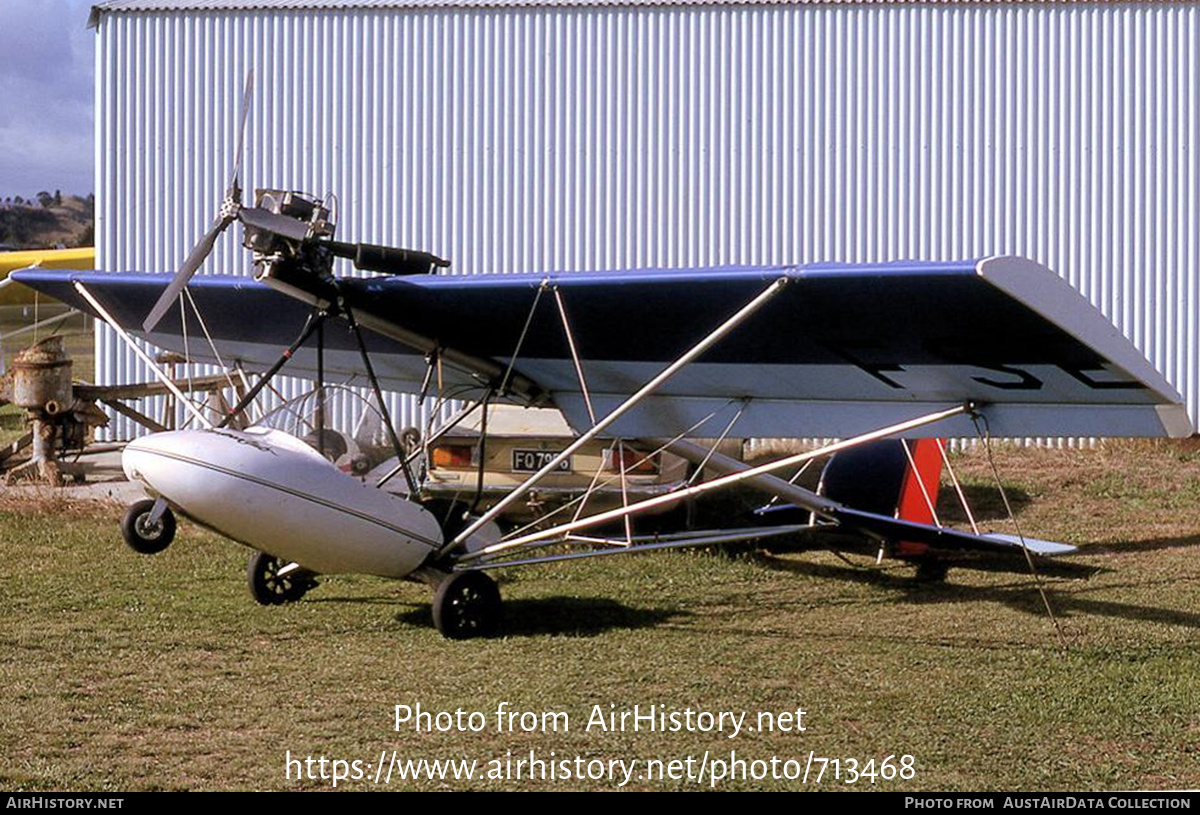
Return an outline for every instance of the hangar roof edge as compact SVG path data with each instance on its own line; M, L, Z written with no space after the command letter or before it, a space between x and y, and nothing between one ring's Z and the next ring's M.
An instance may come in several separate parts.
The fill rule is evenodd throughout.
M88 27L97 25L102 15L114 13L282 10L287 11L418 9L428 8L623 7L775 5L1018 5L1115 5L1142 4L1142 0L109 0L92 5ZM1157 0L1157 4L1167 4L1174 0Z

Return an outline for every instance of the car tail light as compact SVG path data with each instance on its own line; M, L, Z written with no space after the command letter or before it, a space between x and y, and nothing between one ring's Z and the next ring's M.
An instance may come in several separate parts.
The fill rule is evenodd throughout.
M609 448L604 450L604 467L607 471L619 474L623 468L626 475L657 475L659 471L659 457L657 453L649 456L640 450L621 448Z
M432 460L434 468L471 468L473 464L474 444L443 444L434 446L432 452Z

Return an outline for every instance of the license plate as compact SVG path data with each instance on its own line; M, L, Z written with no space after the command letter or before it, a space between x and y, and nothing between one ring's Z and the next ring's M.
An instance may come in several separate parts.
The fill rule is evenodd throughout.
M512 453L512 472L538 472L562 451L525 450L515 449ZM556 466L555 471L562 472L572 472L571 457L569 456Z

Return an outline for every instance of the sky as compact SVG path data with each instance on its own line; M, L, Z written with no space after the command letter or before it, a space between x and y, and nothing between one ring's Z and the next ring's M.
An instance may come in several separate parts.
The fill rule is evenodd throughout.
M85 28L92 0L0 0L0 197L20 195L29 199L41 190L85 195L93 191L93 67L95 30Z

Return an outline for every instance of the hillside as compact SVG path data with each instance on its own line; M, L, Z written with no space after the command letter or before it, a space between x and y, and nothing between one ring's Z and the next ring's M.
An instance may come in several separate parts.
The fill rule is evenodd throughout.
M7 249L40 249L44 248L89 246L93 244L94 195L84 197L41 192L31 201L18 196L0 198L0 247Z

